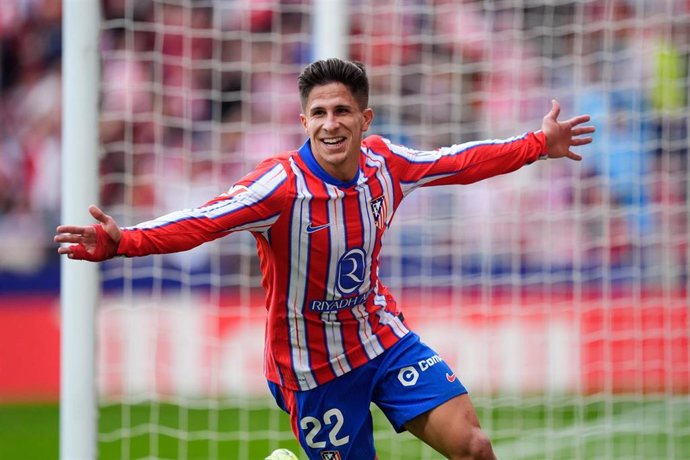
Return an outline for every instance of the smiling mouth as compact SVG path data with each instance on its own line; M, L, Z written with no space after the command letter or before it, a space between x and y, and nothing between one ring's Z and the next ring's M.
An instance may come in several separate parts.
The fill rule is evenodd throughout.
M327 146L330 147L337 147L344 143L346 139L345 137L337 137L333 138L329 138L323 139L320 141Z

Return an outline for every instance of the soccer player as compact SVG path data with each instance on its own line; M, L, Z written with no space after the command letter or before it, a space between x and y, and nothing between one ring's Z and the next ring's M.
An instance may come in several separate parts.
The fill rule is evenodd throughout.
M560 105L554 100L539 130L508 139L464 143L428 152L396 145L376 135L363 138L375 115L368 105L369 84L363 64L330 58L309 64L297 78L303 111L299 118L309 139L298 149L271 156L218 197L197 208L178 211L135 226L120 228L114 219L93 205L89 210L98 223L89 226L59 225L54 241L71 245L59 247L58 252L74 259L101 261L117 256L130 257L184 251L236 231L249 230L256 239L266 296L265 378L278 405L290 415L292 429L310 459L376 459L369 403L378 404L397 432L407 430L450 459L494 459L490 441L481 429L473 405L463 384L442 358L410 330L396 301L378 276L382 238L402 200L418 187L469 183L512 171L543 158L582 159L570 148L590 143L594 127L581 125L590 119L586 114L559 122Z

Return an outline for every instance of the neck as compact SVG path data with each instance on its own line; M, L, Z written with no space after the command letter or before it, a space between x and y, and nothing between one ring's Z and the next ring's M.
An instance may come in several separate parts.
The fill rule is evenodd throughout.
M319 164L328 174L337 179L344 182L348 182L355 179L359 170L359 158L355 157L346 159L346 162L338 167L320 161L319 157L315 159Z
M318 177L322 180L332 185L343 187L348 187L354 184L358 178L359 164L359 156L349 159L346 166L342 168L335 168L329 164L321 164L313 153L311 149L310 141L308 139L299 150L299 154L308 168Z

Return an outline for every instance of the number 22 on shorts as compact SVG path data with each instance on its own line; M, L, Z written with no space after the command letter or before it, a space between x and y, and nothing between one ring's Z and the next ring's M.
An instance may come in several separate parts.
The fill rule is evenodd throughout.
M305 440L309 447L318 449L326 447L326 441L315 441L316 436L321 432L324 426L329 427L328 432L328 438L333 446L341 446L349 443L349 436L339 437L341 429L344 423L344 418L342 413L338 408L333 408L326 411L322 416L323 423L317 418L310 416L303 417L300 421L300 427L306 431Z

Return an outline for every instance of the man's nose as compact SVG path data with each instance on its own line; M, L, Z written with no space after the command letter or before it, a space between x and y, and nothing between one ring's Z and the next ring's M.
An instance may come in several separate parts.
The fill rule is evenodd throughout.
M324 129L328 131L332 131L336 129L339 125L339 123L337 118L334 113L331 113L327 114L326 119L324 123Z

